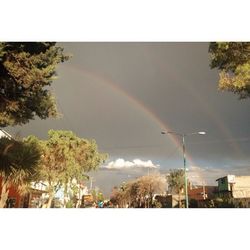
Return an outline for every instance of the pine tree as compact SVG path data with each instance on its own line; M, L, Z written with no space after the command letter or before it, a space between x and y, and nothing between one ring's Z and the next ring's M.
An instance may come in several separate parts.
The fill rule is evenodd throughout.
M54 97L48 88L56 77L56 66L60 63L68 60L69 56L64 55L63 48L56 46L56 42L2 42L0 45L0 127L19 125L27 123L36 116L40 117L42 119L49 117L56 117L58 114Z

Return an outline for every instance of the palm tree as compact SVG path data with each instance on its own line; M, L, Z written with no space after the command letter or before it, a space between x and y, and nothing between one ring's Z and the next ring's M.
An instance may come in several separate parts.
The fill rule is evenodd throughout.
M33 142L22 141L18 141L12 138L2 137L0 140L0 177L1 181L0 208L4 207L7 200L10 187L13 184L17 186L20 186L29 180L35 173L35 168L40 159L40 151L37 145Z
M168 186L172 190L170 191L178 194L178 203L179 209L182 206L181 201L181 194L184 188L185 183L184 176L184 170L182 169L178 169L174 170L170 170L170 174L167 177Z

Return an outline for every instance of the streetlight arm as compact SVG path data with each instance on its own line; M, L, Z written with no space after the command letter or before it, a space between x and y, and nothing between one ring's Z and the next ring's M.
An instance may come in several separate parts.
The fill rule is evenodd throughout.
M163 131L160 133L165 135L166 134L175 134L182 137L184 136L195 135L195 134L204 135L207 133L203 131L202 131L190 133L183 134L171 131Z
M203 131L199 131L201 132L196 132L185 134L184 133L185 136L199 134L200 135L204 135L207 133Z
M184 136L184 134L179 133L171 131L165 131L167 132L163 131L162 130L161 134L175 134L179 136Z

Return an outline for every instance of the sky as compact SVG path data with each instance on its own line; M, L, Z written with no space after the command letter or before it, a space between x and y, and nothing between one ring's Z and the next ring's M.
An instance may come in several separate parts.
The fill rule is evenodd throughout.
M193 169L194 174L207 177L211 180L232 171L237 171L237 174L247 174L249 167L249 133L248 129L249 117L249 100L239 102L234 94L217 91L218 74L216 70L209 70L208 43L188 43L124 44L81 43L63 44L67 51L73 54L72 59L61 66L58 71L58 79L52 85L65 118L59 120L33 121L23 127L6 128L12 135L19 130L23 136L33 134L46 139L47 129L71 129L83 138L95 138L101 150L109 153L110 159L107 164L113 161L120 167L122 161L115 162L119 158L132 162L137 158L160 166L162 172L172 167L183 167L182 156L176 149L177 145L167 136L160 136L163 125L180 132L206 130L207 136L191 136L187 138L186 143L188 153L194 163L187 162L188 167ZM4 24L8 19L8 25L1 26L1 37L3 41L157 41L249 41L249 9L245 1L226 1L201 1L197 4L197 0L185 1L71 1L60 1L60 9L57 1L44 0L39 6L14 0L1 2L2 9L11 10L11 19L9 11L2 11L0 17ZM50 245L75 248L79 247L82 242L75 240L87 235L88 241L83 242L94 249L100 246L92 243L97 239L106 243L112 233L112 244L108 247L113 250L121 241L126 249L132 245L140 248L149 249L162 244L158 239L167 235L173 240L167 244L174 245L177 240L179 245L187 248L186 242L195 235L198 242L204 245L204 235L212 232L239 240L221 242L221 237L213 237L213 243L222 248L234 249L240 245L244 248L248 243L248 210L202 210L139 210L96 210L80 210L29 210L27 215L19 216L27 210L11 210L10 216L5 214L1 218L6 245L10 242L20 248L20 240L13 241L13 235L7 232L18 230L15 236L22 238L26 237L28 229L32 243L37 245L38 237L46 231ZM95 184L104 187L120 182L129 176L148 172L140 168L97 171ZM189 225L180 242L179 225ZM104 83L103 78L119 88L120 92ZM85 70L85 76L74 71L74 66ZM86 77L86 71L97 74L100 78ZM214 226L216 221L223 223L225 230ZM105 226L105 230L95 230L100 223ZM230 145L236 143L240 146L238 152ZM35 220L38 226L35 231L30 229ZM58 227L48 227L48 221ZM33 244L25 245L26 249L31 248ZM132 96L137 101L133 102L128 96ZM227 132L221 132L224 124ZM66 230L67 226L78 230ZM153 112L146 112L142 107ZM232 227L242 229L236 231Z
M90 174L93 178L93 184L108 194L113 186L138 176L154 172L166 173L170 169L183 168L181 137L170 135L162 135L160 131L174 131L182 134L205 131L207 135L191 135L186 137L186 141L188 176L194 183L216 185L215 179L229 174L242 175L250 174L250 161L249 100L240 100L233 93L218 91L218 71L209 67L208 43L162 42L147 43L135 42L128 43L122 42L70 42L58 44L68 53L72 55L71 59L57 67L58 79L53 82L52 90L57 100L58 108L62 115L60 119L35 120L25 125L6 129L10 134L20 133L22 137L32 134L46 140L48 129L72 130L79 137L96 140L100 151L109 154L109 159L98 171Z

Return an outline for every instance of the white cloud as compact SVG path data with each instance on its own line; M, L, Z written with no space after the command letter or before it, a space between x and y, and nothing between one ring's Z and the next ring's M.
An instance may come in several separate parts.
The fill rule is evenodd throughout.
M160 166L158 165L153 164L151 160L145 161L143 161L139 159L135 159L132 161L125 161L124 159L120 158L118 159L110 162L106 165L101 168L112 169L123 169L140 168L157 168Z

